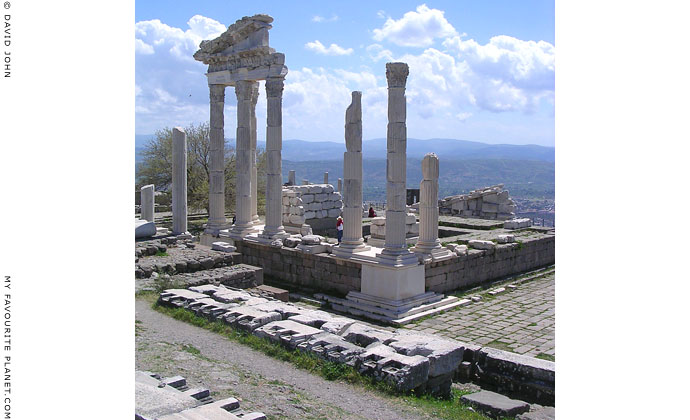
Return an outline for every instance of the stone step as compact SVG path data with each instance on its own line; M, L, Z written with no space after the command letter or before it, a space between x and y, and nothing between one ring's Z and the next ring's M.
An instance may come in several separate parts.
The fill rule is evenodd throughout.
M379 307L352 301L348 299L340 299L329 297L327 300L332 303L332 308L337 311L352 314L352 315L365 317L397 326L404 325L422 317L435 314L446 311L459 306L464 306L470 304L472 300L449 296L435 302L426 304L419 305L411 310L403 312L398 312L386 310Z
M469 299L459 299L459 300L449 303L443 306L441 306L421 312L392 322L396 326L401 326L413 322L418 319L431 315L437 314L443 312L459 307L466 306L473 302Z

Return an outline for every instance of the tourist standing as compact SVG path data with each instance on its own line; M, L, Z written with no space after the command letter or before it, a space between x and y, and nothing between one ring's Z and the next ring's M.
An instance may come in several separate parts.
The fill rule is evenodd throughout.
M343 220L341 216L338 216L336 223L337 235L337 239L339 244L340 244L343 234Z

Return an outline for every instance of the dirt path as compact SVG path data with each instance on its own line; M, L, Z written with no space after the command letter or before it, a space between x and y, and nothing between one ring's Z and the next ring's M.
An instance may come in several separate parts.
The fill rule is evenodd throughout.
M396 400L348 384L329 381L296 368L288 363L277 360L211 332L168 317L153 310L148 302L137 299L136 304L136 369L151 371L166 376L180 375L186 378L190 387L205 387L211 390L213 398L217 400L231 396L241 401L241 408L246 411L262 411L270 419L415 419L431 418L423 413Z

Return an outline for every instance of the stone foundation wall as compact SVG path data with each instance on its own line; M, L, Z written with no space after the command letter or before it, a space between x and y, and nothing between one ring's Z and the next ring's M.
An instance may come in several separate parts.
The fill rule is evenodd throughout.
M526 271L555 263L555 236L546 236L539 238L532 238L526 239L520 243L504 244L497 244L493 250L485 250L469 249L467 255L457 256L451 259L438 262L427 263L425 271L426 283L426 290L435 292L444 293L462 288L472 287L486 281Z
M426 291L445 293L458 289L476 286L483 282L553 264L555 260L555 236L547 236L539 238L526 239L520 244L497 244L494 250L482 250L470 249L467 255L456 256L449 260L427 263L425 269ZM361 263L339 260L327 254L308 254L294 248L277 248L248 241L236 241L237 252L241 254L239 259L243 263L264 268L264 273L285 283L326 293L345 294L350 291L359 291L361 283Z
M298 249L284 247L278 248L251 242L237 240L235 245L243 263L263 268L265 274L289 284L318 291L329 293L345 294L351 290L359 291L361 282L361 265L357 263L335 259L327 254L311 254L305 253Z

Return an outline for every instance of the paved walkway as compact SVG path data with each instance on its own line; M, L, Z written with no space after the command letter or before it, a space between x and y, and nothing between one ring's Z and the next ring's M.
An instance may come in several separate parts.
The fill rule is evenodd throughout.
M417 324L409 324L405 328L441 335L464 342L477 344L534 357L539 356L555 361L555 271L542 277L520 284L517 289L492 298L484 295L484 300L425 320Z

